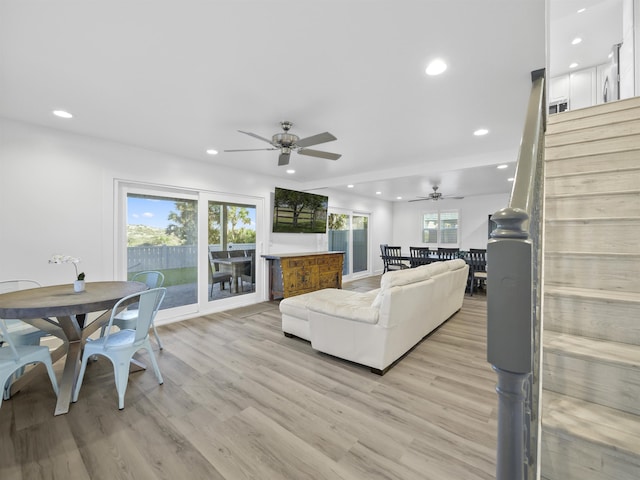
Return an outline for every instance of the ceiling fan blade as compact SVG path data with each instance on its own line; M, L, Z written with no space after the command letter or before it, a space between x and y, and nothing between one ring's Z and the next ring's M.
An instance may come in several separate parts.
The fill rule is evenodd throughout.
M420 197L416 199L409 200L409 202L416 202L420 201L431 200L431 198L429 197Z
M336 160L340 158L342 154L338 154L310 149L302 149L298 150L299 154L305 155L322 158L332 160Z
M263 151L280 150L277 148L262 148L260 149L238 149L224 150L224 152L235 152L254 151Z
M249 132L238 130L239 132L253 137L266 142L273 145L272 141L271 140L256 134Z
M460 199L464 199L464 197L462 196L445 196L440 198L447 199L454 199L458 200Z
M297 141L296 144L297 146L302 148L332 141L337 140L337 138L333 135L328 132L323 133L304 138Z
M278 165L281 166L288 165L289 163L290 157L290 153L281 153L279 156Z

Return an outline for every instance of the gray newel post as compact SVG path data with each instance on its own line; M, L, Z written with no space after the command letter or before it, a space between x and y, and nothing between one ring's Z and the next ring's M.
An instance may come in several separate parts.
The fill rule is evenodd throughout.
M496 480L524 480L526 463L525 446L525 384L532 371L532 327L531 323L532 301L532 271L531 264L532 246L526 229L529 217L525 210L518 208L505 208L495 213L491 219L498 224L487 247L487 257L490 262L490 273L487 280L487 319L487 357L498 377L496 390L498 394L498 426Z

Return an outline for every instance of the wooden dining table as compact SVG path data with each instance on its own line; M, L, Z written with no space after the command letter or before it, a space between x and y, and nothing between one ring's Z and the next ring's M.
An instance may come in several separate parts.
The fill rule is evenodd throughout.
M125 297L148 289L147 285L141 282L115 281L86 283L85 291L74 292L73 284L57 285L23 290L0 294L0 319L19 319L51 334L63 340L63 344L50 353L54 363L66 355L62 378L59 382L59 392L55 412L55 416L68 412L79 369L83 346L88 337L108 322L113 308L118 301ZM32 379L35 369L27 372L12 384L11 391L17 391ZM101 312L95 319L91 320L88 313Z

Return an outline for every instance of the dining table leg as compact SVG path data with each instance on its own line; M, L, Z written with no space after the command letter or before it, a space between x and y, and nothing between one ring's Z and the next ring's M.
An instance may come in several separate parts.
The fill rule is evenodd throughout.
M69 316L67 317L58 317L58 323L66 335L68 344L66 357L62 377L59 383L59 391L54 415L66 414L69 410L77 376L79 372L82 352L82 331L75 316Z

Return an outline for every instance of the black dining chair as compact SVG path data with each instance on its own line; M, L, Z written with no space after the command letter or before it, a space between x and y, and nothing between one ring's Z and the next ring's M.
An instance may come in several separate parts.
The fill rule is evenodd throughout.
M384 254L382 256L384 267L383 273L390 271L400 270L410 268L407 264L403 262L400 246L391 246L387 245L384 250Z
M210 297L213 297L213 288L216 283L220 284L220 289L224 291L224 286L225 282L229 282L229 291L231 291L231 282L232 276L230 272L226 271L220 271L220 264L213 261L217 258L228 258L227 251L220 252L214 251L210 251L209 254L210 268L212 276L212 280L210 293Z
M460 250L459 248L445 248L439 247L437 252L439 261L451 260L459 258Z
M487 276L487 266L486 249L470 249L467 258L467 262L469 265L469 274L470 278L469 285L469 292L471 297L476 286L480 287L481 285L486 284Z
M429 264L431 260L429 259L430 251L428 247L413 247L409 246L410 254L410 264L411 268L414 268L423 265Z

